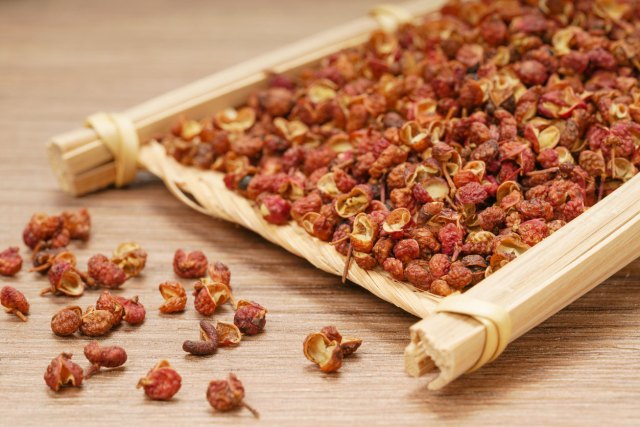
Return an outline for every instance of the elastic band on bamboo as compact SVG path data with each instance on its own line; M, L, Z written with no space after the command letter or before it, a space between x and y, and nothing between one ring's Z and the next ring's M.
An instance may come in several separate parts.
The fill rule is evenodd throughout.
M86 120L86 125L94 130L113 155L115 160L116 171L115 186L121 187L131 182L135 177L137 169L137 158L139 147L139 140L136 129L131 120L121 114L99 112L89 116Z
M388 33L394 32L402 24L408 22L412 19L412 15L407 10L400 6L387 4L381 4L370 10L369 15L375 19L383 30Z
M463 294L457 294L443 299L434 310L436 313L443 312L461 314L470 316L484 325L486 330L486 337L483 351L478 360L467 372L472 372L480 368L485 364L493 361L501 354L508 344L511 334L512 327L510 315L506 310L492 303L474 298Z

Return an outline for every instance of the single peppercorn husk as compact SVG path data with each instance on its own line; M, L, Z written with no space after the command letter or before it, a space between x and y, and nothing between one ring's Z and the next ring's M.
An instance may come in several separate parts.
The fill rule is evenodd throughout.
M342 366L343 356L343 352L339 342L330 340L324 333L312 333L307 336L303 343L303 352L306 358L316 364L322 371L327 373L336 372Z
M27 316L29 313L30 306L28 301L22 292L10 286L4 286L0 292L0 303L5 309L8 314L13 314L25 323L27 320Z
M78 331L82 324L82 309L78 306L68 306L58 311L51 319L51 328L54 333L59 336L68 336L72 335L77 331Z
M259 418L259 412L244 401L245 393L244 386L234 374L231 372L226 380L214 380L210 382L207 391L206 396L209 403L216 411L225 412L242 407L246 408L257 418Z
M103 347L96 341L92 341L84 347L84 356L91 362L91 366L85 371L84 376L85 379L89 378L96 373L103 367L108 368L117 368L125 364L128 357L126 351L121 346L109 346Z
M119 245L114 251L111 261L120 267L128 277L136 277L140 275L146 264L147 256L147 252L138 244L134 242L127 242Z
M53 359L46 369L44 376L45 383L55 392L59 391L63 387L81 387L83 380L83 371L81 367L75 363L71 361L72 354L66 353L61 353L60 355Z
M234 323L240 330L243 334L250 335L254 335L263 331L266 323L266 315L268 311L263 307L255 302L244 300L240 300L235 304L236 308L236 312L234 316Z
M151 400L169 400L180 390L181 386L182 378L171 366L167 360L161 360L158 364L151 369L146 376L140 379L136 387L139 388L144 388L145 393Z
M187 298L186 291L180 282L164 282L159 285L159 290L165 302L159 308L160 312L165 314L181 312L185 309Z

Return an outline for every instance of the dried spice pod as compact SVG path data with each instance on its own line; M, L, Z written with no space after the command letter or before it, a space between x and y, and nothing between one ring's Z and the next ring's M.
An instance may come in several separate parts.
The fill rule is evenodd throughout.
M55 238L63 235L67 237L66 243L68 243L69 236L68 231L64 233L63 222L59 216L50 216L44 213L35 213L30 219L27 225L23 231L23 238L24 242L29 248L34 249L40 242L49 242L50 245L57 247L66 246L64 239Z
M227 265L221 262L216 262L208 266L208 274L210 279L215 282L220 282L225 284L231 289L230 283L231 277L231 273Z
M322 371L328 373L337 371L342 366L343 354L340 344L336 341L331 341L324 333L313 333L308 335L303 343L303 351L306 358L319 366Z
M173 262L173 266L175 274L182 278L189 278L196 279L204 277L206 275L208 264L207 258L202 251L194 251L187 253L183 249L178 249L175 253Z
M78 306L68 306L58 311L51 319L51 328L54 333L59 336L69 336L74 334L79 329L82 324L82 309Z
M194 284L194 290L193 294L195 297L194 304L196 311L203 315L208 316L212 315L218 306L222 305L231 299L232 296L230 288L225 284L220 282L214 282L210 279L204 278Z
M128 278L128 277L124 270L117 264L101 254L98 254L91 257L88 262L88 275L94 280L96 285L113 289L119 288Z
M105 310L111 313L113 317L113 327L120 325L124 316L124 307L119 298L113 295L107 290L105 290L98 299L96 303L95 308L99 310Z
M138 296L135 296L129 299L119 296L116 297L118 302L122 305L124 312L123 320L129 324L133 326L142 324L144 322L146 315L146 310L143 304L139 300Z
M259 413L244 401L245 393L244 386L234 374L231 372L226 380L215 380L211 381L208 387L206 395L209 403L216 411L225 412L242 407L246 408L257 418L259 418Z
M245 300L239 300L236 305L236 311L234 317L234 323L240 330L243 334L250 335L254 335L260 333L265 328L267 309L254 302Z
M127 242L119 245L115 250L111 259L111 261L117 265L123 270L127 277L136 277L140 275L146 264L147 257L147 253L141 246L134 242Z
M360 347L362 343L362 339L353 337L343 337L342 335L335 326L325 326L319 331L323 334L331 341L335 341L340 345L344 358L354 353Z
M159 285L159 290L165 302L159 308L160 312L165 314L181 312L185 309L187 298L186 291L180 282L164 282Z
M96 310L93 306L89 306L81 317L81 321L80 330L82 334L92 337L103 336L110 332L114 324L114 320L113 316L109 311L103 310Z
M167 360L162 360L153 368L148 372L146 376L140 379L136 388L144 388L145 393L150 399L163 401L171 399L181 388L181 376L171 366Z
M80 296L84 293L85 287L85 283L89 280L86 276L78 270L70 263L66 261L61 261L52 265L48 272L48 278L50 283L49 287L45 288L41 291L41 295L44 295L48 293L59 294L76 297Z
M45 275L53 265L59 262L65 262L75 267L77 262L74 254L64 248L46 248L46 245L39 245L33 250L32 258L33 268L29 270L37 272Z
M242 334L239 328L233 323L218 321L216 324L216 329L218 337L218 347L234 346L240 343L242 338Z
M90 238L91 224L91 218L87 208L82 208L76 211L63 211L60 216L63 224L63 228L68 231L71 239L86 241Z
M23 261L20 255L18 247L10 247L0 253L0 275L5 276L14 276L21 270Z
M54 391L57 392L63 387L81 387L83 380L83 371L81 367L75 363L71 361L72 354L66 353L61 353L60 355L53 359L46 369L44 376L45 383Z
M16 315L21 320L25 322L28 321L26 317L29 313L29 303L23 293L10 286L4 286L0 292L0 303L5 309L7 313Z
M121 346L107 346L103 347L96 341L92 341L84 347L84 355L91 364L91 366L84 372L84 378L87 379L99 371L102 367L109 368L114 368L122 366L126 362L128 357L126 351Z
M216 326L205 320L201 320L199 324L200 330L200 336L201 340L197 341L188 340L184 342L182 347L184 351L197 356L210 355L216 353L218 346L218 335Z

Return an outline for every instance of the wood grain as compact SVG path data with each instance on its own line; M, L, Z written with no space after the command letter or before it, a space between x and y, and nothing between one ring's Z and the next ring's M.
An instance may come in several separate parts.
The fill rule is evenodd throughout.
M425 380L407 378L402 369L402 353L414 318L354 286L340 286L338 278L325 274L247 231L197 214L173 199L157 180L143 174L131 188L72 199L58 190L46 162L44 142L53 135L77 126L84 116L99 110L118 110L288 42L363 14L373 3L362 0L309 2L241 0L214 3L206 0L138 2L121 0L106 2L12 0L0 2L0 189L0 246L21 245L23 256L28 256L19 234L32 212L88 206L94 219L92 240L84 246L73 246L82 264L94 253L108 253L121 241L134 239L147 248L151 256L143 277L128 282L122 295L138 294L148 310L148 320L139 328L123 327L102 341L125 346L131 358L124 369L95 375L83 388L53 395L41 380L47 362L61 351L71 351L82 365L85 338L63 339L50 334L49 319L58 308L73 302L85 306L94 302L98 293L90 291L78 300L38 296L38 290L46 284L40 276L23 271L14 279L0 279L23 290L32 303L32 314L26 324L0 313L0 424L42 425L55 424L187 425L256 424L247 411L222 415L213 413L203 397L209 380L233 370L245 382L248 401L261 412L263 425L313 425L335 423L347 425L504 424L558 425L635 424L640 414L640 263L636 261L585 297L512 344L496 362L436 393L426 392ZM264 304L270 310L266 332L208 358L189 358L181 351L182 340L197 337L197 316L190 303L187 313L163 317L156 311L161 302L157 284L173 277L170 264L175 248L201 248L212 258L230 264L236 293ZM347 333L360 335L366 343L336 376L322 374L302 357L301 342L306 333L328 324L335 324ZM138 379L159 359L168 357L185 379L183 388L172 403L148 402L135 386ZM230 319L233 313L226 307L215 318Z

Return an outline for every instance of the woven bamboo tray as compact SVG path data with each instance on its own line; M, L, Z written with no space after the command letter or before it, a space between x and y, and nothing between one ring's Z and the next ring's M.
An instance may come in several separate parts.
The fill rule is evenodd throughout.
M460 296L442 298L417 290L408 284L395 281L382 271L365 271L353 263L348 268L348 278L383 299L423 319L411 328L411 340L405 352L406 369L412 376L434 373L429 387L435 389L497 357L506 345L593 288L635 258L640 248L640 203L640 177L635 177L607 198L524 254ZM115 184L124 184L135 176L136 167L146 169L163 180L170 191L180 200L200 212L239 224L259 234L268 240L307 260L320 269L341 276L345 267L345 258L330 245L311 237L298 225L274 226L264 220L252 202L226 189L220 173L184 167L166 155L164 148L152 139L156 135L166 133L179 116L203 117L226 107L240 105L251 92L264 85L270 73L294 74L299 70L313 65L324 57L341 49L363 43L371 31L379 27L392 28L400 22L437 9L443 1L414 1L401 8L381 7L374 10L374 19L365 17L214 75L115 115L102 117L99 134L94 129L82 128L54 137L49 145L51 164L64 190L78 196Z

